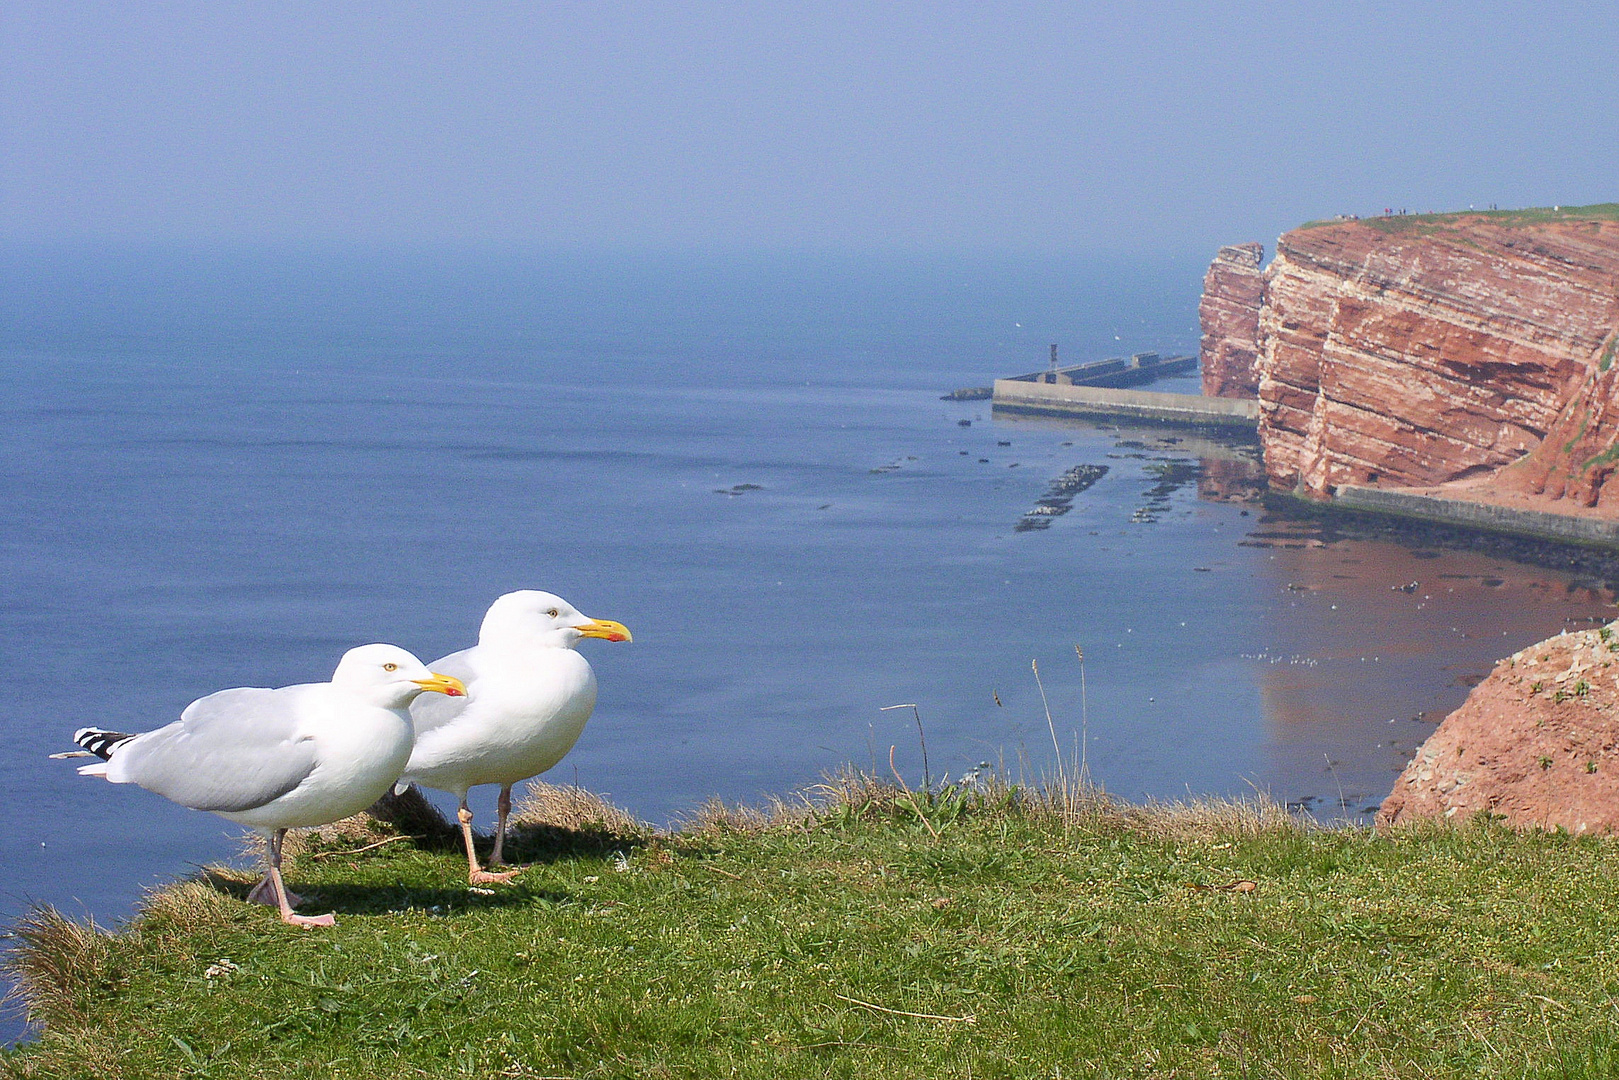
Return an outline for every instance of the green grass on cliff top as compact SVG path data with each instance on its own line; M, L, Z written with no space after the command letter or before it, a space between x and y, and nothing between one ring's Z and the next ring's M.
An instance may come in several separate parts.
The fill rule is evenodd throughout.
M1465 220L1480 219L1499 225L1520 225L1605 220L1619 220L1619 203L1603 203L1584 206L1567 206L1488 211L1473 210L1427 214L1414 214L1356 219L1358 224L1390 233L1430 230ZM1306 223L1298 228L1307 229L1351 223L1335 219L1324 219Z
M615 823L527 828L517 853L534 864L514 886L471 892L456 850L402 840L357 852L365 836L329 837L298 857L289 880L340 921L327 932L282 927L271 910L241 903L242 885L219 877L158 894L128 926L110 935L40 912L18 929L24 949L13 955L42 1037L0 1057L0 1074L16 1077L950 1077L1350 1077L1607 1076L1619 1072L1619 844L1475 823L1392 834L1301 826L1273 807L1123 808L1094 797L1055 807L1050 798L1004 791L923 798L853 782L818 807L766 821L730 816L668 836Z

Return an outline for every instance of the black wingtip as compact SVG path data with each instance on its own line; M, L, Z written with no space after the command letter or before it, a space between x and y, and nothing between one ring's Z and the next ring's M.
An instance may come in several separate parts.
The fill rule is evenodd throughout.
M134 737L134 733L122 733L87 727L76 731L72 739L78 746L104 760L110 759L112 751L117 745Z

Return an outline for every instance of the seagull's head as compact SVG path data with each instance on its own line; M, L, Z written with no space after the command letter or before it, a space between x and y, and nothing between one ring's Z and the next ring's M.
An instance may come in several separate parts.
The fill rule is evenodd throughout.
M592 619L579 612L563 599L551 593L531 590L522 590L502 595L490 607L481 626L479 639L480 645L498 648L572 648L585 638L598 638L616 642L633 640L630 631L622 624L614 621Z
M455 677L432 672L413 654L397 646L379 643L355 647L344 654L332 677L332 683L379 707L394 709L404 708L422 692L439 692L453 697L466 695L465 685Z

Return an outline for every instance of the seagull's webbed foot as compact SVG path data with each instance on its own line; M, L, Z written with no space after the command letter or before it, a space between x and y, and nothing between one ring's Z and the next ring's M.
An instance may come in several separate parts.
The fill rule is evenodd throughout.
M335 915L329 913L317 916L307 916L299 915L288 910L284 910L281 914L282 921L286 924L308 928L323 927L332 927L336 925Z
M501 872L495 872L482 869L476 857L473 834L471 828L473 814L467 806L463 795L458 814L468 861L468 882L473 885L508 884L523 870L519 869Z
M246 897L246 902L270 906L279 907L279 900L276 895L274 885L267 873L253 888ZM299 906L304 902L304 898L286 888L286 895L289 905L294 907Z
M248 903L278 906L279 901L274 892L274 887L268 874L265 874L253 887L245 898Z

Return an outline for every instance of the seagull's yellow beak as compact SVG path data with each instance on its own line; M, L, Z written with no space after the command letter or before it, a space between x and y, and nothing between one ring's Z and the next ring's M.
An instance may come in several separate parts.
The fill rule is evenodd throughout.
M609 620L593 620L575 627L586 638L599 638L615 642L631 642L633 638L629 630L621 623Z
M462 681L455 677L434 672L430 679L411 680L425 691L442 693L451 697L466 696L466 688Z

